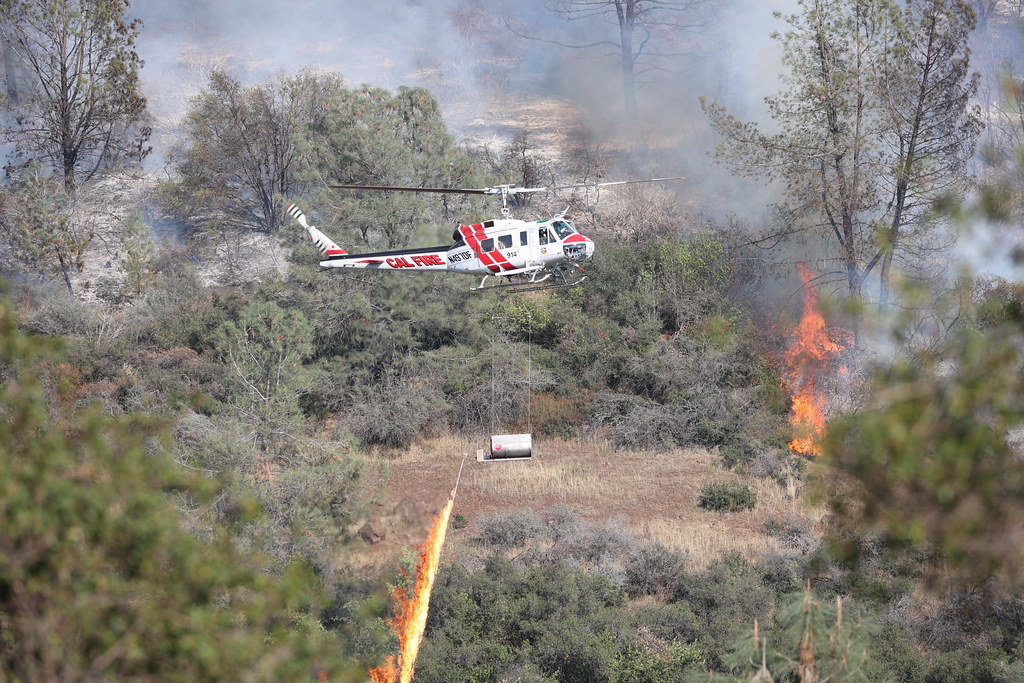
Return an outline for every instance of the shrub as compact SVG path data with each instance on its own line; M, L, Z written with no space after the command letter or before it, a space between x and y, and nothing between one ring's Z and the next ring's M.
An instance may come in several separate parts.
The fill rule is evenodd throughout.
M764 533L769 536L778 539L784 548L804 553L816 545L817 541L812 532L812 525L810 521L791 513L781 517L771 516L764 523Z
M720 454L727 469L733 470L739 467L744 467L754 461L755 455L751 447L746 444L734 444L725 446L720 449Z
M726 482L706 485L702 490L698 502L698 506L708 510L722 512L735 512L745 510L753 510L756 506L756 493L747 485L743 484Z
M505 550L522 546L537 535L542 529L541 521L538 515L531 511L512 511L482 516L479 521L480 539L483 544L501 550Z
M666 547L658 542L637 546L627 556L624 562L624 587L628 595L634 598L647 595L664 596L672 595L676 590L684 572L686 559L685 553Z

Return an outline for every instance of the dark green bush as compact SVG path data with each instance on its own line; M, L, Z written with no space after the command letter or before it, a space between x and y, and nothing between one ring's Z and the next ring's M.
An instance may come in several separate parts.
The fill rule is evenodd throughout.
M748 485L737 483L727 482L706 485L702 489L698 502L698 506L708 510L722 512L735 512L745 510L753 510L756 506L756 494Z

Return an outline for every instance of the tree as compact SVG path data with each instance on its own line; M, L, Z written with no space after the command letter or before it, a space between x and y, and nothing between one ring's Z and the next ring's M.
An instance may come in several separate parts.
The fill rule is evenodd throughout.
M611 48L617 53L621 72L625 110L630 119L637 119L639 115L636 94L638 69L655 59L669 55L664 49L679 31L698 31L707 24L716 6L708 0L549 0L548 8L570 21L582 21L596 18L617 27L618 38L568 46L576 49Z
M525 187L543 187L549 183L550 173L550 163L539 151L529 129L523 128L515 132L506 147L495 150L485 145L471 151L500 183L508 183ZM519 193L508 197L508 204L514 208L524 208L530 206L534 193Z
M996 320L983 331L962 328L937 350L916 355L875 371L866 409L831 424L825 454L838 475L830 487L830 502L840 519L854 527L880 528L893 550L934 547L957 581L976 586L994 575L1018 581L1024 560L1019 539L1024 518L1024 465L1008 436L1024 422L1023 357L1021 343L1023 336L1020 299L992 307ZM856 545L842 545L843 550L855 554Z
M885 157L892 160L883 179L887 199L884 225L868 270L881 257L879 307L884 311L888 303L893 260L897 254L933 239L926 216L939 197L964 191L967 183L966 163L974 156L975 143L982 128L980 106L971 103L978 90L979 74L970 72L968 38L975 25L974 13L966 3L946 0L922 0L916 10L912 7L906 10L900 27L901 49L895 50L887 61L880 87L884 127L883 140ZM907 268L917 268L920 264L909 262Z
M869 661L867 642L868 628L856 621L850 624L850 616L844 618L842 597L836 597L835 606L823 603L813 596L809 583L803 593L790 595L776 617L778 628L773 641L761 634L756 619L752 632L737 642L731 654L732 664L742 672L743 679L760 683L767 681L796 679L804 683L817 683L821 681L869 681L866 666Z
M362 86L356 90L339 93L327 101L321 111L301 128L296 140L302 145L303 169L300 178L310 186L323 188L330 184L392 185L426 187L481 187L473 162L448 131L436 99L424 88L400 87L394 94L384 89ZM322 189L313 192L313 200L327 220L326 231L335 226L339 235L356 236L366 244L391 248L405 246L413 236L450 239L450 224L438 230L438 212L449 219L459 197L442 194L359 192Z
M44 172L38 163L31 163L24 170L15 187L3 193L3 203L0 207L0 228L6 233L17 263L35 273L62 278L70 294L74 294L71 276L84 268L83 256L93 236L92 230L79 226L69 208L69 200L65 190L49 174Z
M122 295L128 299L139 296L152 284L156 276L155 267L156 254L152 231L145 222L141 211L135 210L125 218L121 233L121 246L123 254L121 267L124 273L124 280L122 286Z
M146 102L140 93L138 73L142 65L134 46L142 23L126 17L131 0L5 0L0 6L0 21L5 41L15 53L22 77L17 81L17 99L12 101L16 123L5 132L8 140L15 143L20 154L45 160L61 173L66 192L73 197L78 183L89 180L102 168L126 159L141 160L151 149L145 145L151 130L145 125Z
M243 420L251 429L249 436L254 449L265 459L273 459L281 451L291 451L293 447L295 420L300 414L298 398L308 381L308 375L301 362L312 353L312 327L299 309L283 309L272 302L254 301L240 311L237 322L225 323L219 331L219 346L243 390L235 403Z
M889 0L860 0L852 3L806 0L801 14L789 18L791 30L781 37L788 90L767 99L769 114L781 131L772 135L761 132L756 124L740 122L715 103L702 102L714 128L722 137L715 155L739 173L782 183L784 196L774 207L784 226L770 236L775 239L806 231L822 236L839 264L848 296L860 302L865 281L878 265L881 272L882 304L886 302L893 257L908 254L913 268L925 265L921 251L933 234L925 217L927 205L965 182L965 165L980 129L978 114L968 103L976 88L976 78L968 74L966 37L975 23L972 9L958 0L913 0L902 10Z
M274 234L285 219L283 210L286 202L301 191L301 185L295 178L298 162L295 137L301 125L325 113L328 100L343 90L341 77L334 74L319 74L307 69L289 77L278 75L261 84L245 87L234 77L221 70L215 70L210 75L206 88L194 98L185 122L183 143L171 153L179 179L163 187L164 203L191 220L208 221L246 230L256 229Z
M964 302L958 319L941 343L874 367L864 410L831 423L824 456L833 469L826 478L828 501L843 524L856 531L878 529L893 551L925 549L940 561L937 574L972 590L996 577L1019 589L1024 557L1018 537L1024 527L1024 473L1019 436L1024 419L1024 290L1021 283L979 278L966 270L962 275L973 295ZM1024 194L1024 162L1017 147L1017 168L1000 170L979 185L970 201L952 198L940 207L971 232L992 225L999 231L998 247L987 258L1005 257L1006 236L1019 228L1020 197ZM839 538L839 548L854 557L860 552L855 537ZM906 338L907 320L898 320L896 338ZM1019 247L1010 255L1018 266L1024 259Z
M219 680L291 680L321 677L344 681L362 678L340 657L340 641L318 623L309 610L316 597L312 572L294 563L282 578L264 571L265 559L253 552L240 551L223 535L204 543L182 528L176 496L210 505L217 488L212 481L189 478L167 456L159 425L140 417L111 419L95 408L77 414L51 415L43 387L67 380L48 371L58 359L52 341L27 336L16 328L11 306L0 300L0 564L0 679L25 681L158 679Z

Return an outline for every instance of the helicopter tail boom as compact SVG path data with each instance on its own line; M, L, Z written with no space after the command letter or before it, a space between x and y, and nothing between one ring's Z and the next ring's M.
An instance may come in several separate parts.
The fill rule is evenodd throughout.
M342 249L322 232L308 222L304 213L299 209L295 203L291 203L286 209L286 213L297 221L301 226L307 230L311 240L323 255L330 257L347 255L346 251Z

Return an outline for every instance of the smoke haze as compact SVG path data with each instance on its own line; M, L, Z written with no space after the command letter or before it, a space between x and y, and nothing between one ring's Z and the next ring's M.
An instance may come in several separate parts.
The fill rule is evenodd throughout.
M145 24L137 46L146 63L141 76L156 122L158 153L174 138L177 123L213 68L225 68L246 84L258 83L276 72L292 73L305 66L341 73L350 87L362 83L393 89L401 85L425 85L438 97L451 129L464 140L500 143L519 127L564 133L571 128L591 146L621 151L637 145L623 136L625 122L621 76L614 47L583 50L562 47L617 39L617 26L601 19L569 22L537 1L521 6L510 0L393 0L329 3L306 0L223 0L212 4L195 0L137 0L133 11ZM659 59L654 69L637 77L644 148L658 150L640 171L688 175L691 193L724 211L763 212L764 198L747 186L740 190L728 171L708 163L711 132L698 106L701 95L721 101L740 117L763 117L762 98L778 88L779 50L768 34L783 25L772 17L774 10L794 11L796 1L766 5L755 0L724 2L703 30L680 33L671 47L675 54Z
M698 105L702 95L722 103L735 116L771 129L763 99L781 89L781 51L772 33L786 30L782 16L800 11L798 0L768 3L757 0L725 0L716 4L717 12L700 31L678 32L668 44L672 54L646 66L658 67L638 75L639 123L629 123L624 112L621 75L615 45L584 50L563 47L617 40L617 26L599 17L570 22L539 1L518 4L512 0L391 0L327 3L308 0L222 0L211 4L197 0L137 0L133 13L145 22L137 47L146 62L141 78L157 121L155 166L176 135L178 122L213 67L225 68L246 84L258 83L276 72L293 73L304 66L340 73L351 87L363 83L394 89L401 85L424 85L438 97L450 129L468 143L502 144L520 129L530 129L535 141L565 163L567 140L619 160L620 166L606 170L622 177L655 174L688 176L679 198L687 207L715 218L736 217L755 226L768 224L772 189L737 177L708 157L716 139ZM1005 64L1006 44L1019 47L1020 33L1008 25L986 23L976 32L975 66L985 74L982 96L987 108L999 97L998 64ZM556 165L553 172L570 181L579 169ZM990 124L987 139L997 132Z

